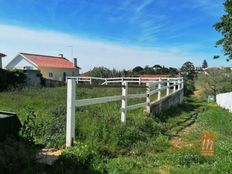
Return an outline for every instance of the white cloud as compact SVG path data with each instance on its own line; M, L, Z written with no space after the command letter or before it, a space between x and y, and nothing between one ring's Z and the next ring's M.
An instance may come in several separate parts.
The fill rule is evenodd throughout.
M154 1L152 0L146 0L142 1L142 2L136 9L136 13L139 13L140 12Z
M78 57L78 63L82 68L82 72L86 71L96 66L105 66L109 68L124 69L129 69L139 65L142 66L149 65L151 66L157 64L168 66L180 67L185 61L190 60L187 58L191 57L194 63L202 64L202 59L196 59L201 57L196 55L185 52L181 49L173 47L172 48L146 47L131 46L120 44L115 44L110 42L85 39L79 37L57 32L40 30L36 30L25 28L7 25L0 25L0 52L7 54L7 57L3 59L3 65L5 65L20 52L25 52L41 54L56 55L63 53L66 57L70 58L72 54L71 55L71 50L70 45L74 46L74 57Z

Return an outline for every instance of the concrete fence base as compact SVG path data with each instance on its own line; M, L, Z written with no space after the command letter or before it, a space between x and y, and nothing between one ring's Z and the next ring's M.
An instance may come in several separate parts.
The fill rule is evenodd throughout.
M151 107L150 109L151 113L160 113L160 112L168 109L173 106L175 106L182 103L183 101L183 89L182 89L178 91L177 92L170 95L166 97L164 97L160 100L152 104L151 103Z

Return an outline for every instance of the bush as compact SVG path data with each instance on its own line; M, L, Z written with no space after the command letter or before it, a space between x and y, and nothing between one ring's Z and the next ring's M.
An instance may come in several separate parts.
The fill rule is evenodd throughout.
M8 90L14 88L12 89L16 88L20 88L24 85L26 77L24 73L23 72L18 70L16 71L11 71L0 69L0 91Z
M34 143L38 143L43 144L48 147L60 147L65 144L65 134L66 112L65 107L64 105L60 105L51 109L50 110L44 119L39 118L37 113L35 112L33 108L30 107L26 108L26 118L24 122L21 130L21 134L25 139L28 142L32 144Z
M189 79L185 78L184 81L184 94L185 96L189 96L193 94L195 90L195 84L193 83L195 83L193 79Z
M123 129L122 129L119 139L118 145L122 147L127 148L131 147L131 145L132 145L139 141L147 141L147 137L148 137L146 133L143 132L136 128L126 127Z
M138 127L141 131L146 133L149 134L149 137L157 136L165 132L165 127L159 123L154 120L154 119L150 117L146 117L143 122L139 123Z
M168 137L160 135L161 136L156 137L158 138L154 138L151 140L151 144L152 144L155 151L158 152L163 152L172 146L170 144L168 138Z
M51 173L60 174L58 173L72 174L77 173L77 171L83 174L88 173L95 173L91 167L90 163L91 164L93 160L93 158L97 155L96 152L87 145L76 141L74 146L69 148L62 152L62 153L57 161L56 160L53 166L52 165Z
M60 147L65 144L65 136L66 118L66 110L65 105L59 105L51 110L49 113L50 113L48 116L49 119L43 123L42 124L40 127L42 129L43 135L41 135L41 137L43 140L43 142L46 146L51 147Z
M144 173L149 174L153 174L154 172L154 168L141 158L137 157L127 157L119 156L118 158L110 159L109 159L107 164L106 166L106 170L108 174L140 174Z
M35 120L37 115L36 114L32 109L32 108L29 107L25 109L27 110L26 114L26 119L23 123L21 131L21 135L24 137L25 141L31 144L34 144L35 142L35 135L37 130L36 129L36 125Z

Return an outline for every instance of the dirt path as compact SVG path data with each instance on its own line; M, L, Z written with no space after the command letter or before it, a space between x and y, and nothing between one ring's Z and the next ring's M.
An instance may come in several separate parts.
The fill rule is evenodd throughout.
M52 149L43 149L37 154L37 158L38 162L50 165L52 165L53 162L58 159L59 156L62 152L62 150Z
M194 146L194 143L184 140L185 139L181 137L186 137L189 133L196 129L198 126L196 122L193 123L193 124L188 127L185 128L170 140L171 145L172 143L173 148L177 149L188 148L188 147L190 148Z

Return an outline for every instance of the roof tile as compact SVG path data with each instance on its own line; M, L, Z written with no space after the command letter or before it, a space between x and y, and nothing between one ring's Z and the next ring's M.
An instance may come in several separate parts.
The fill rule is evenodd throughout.
M37 65L41 68L65 68L76 69L71 61L70 61L63 57L43 55L32 54L24 53L19 53Z

